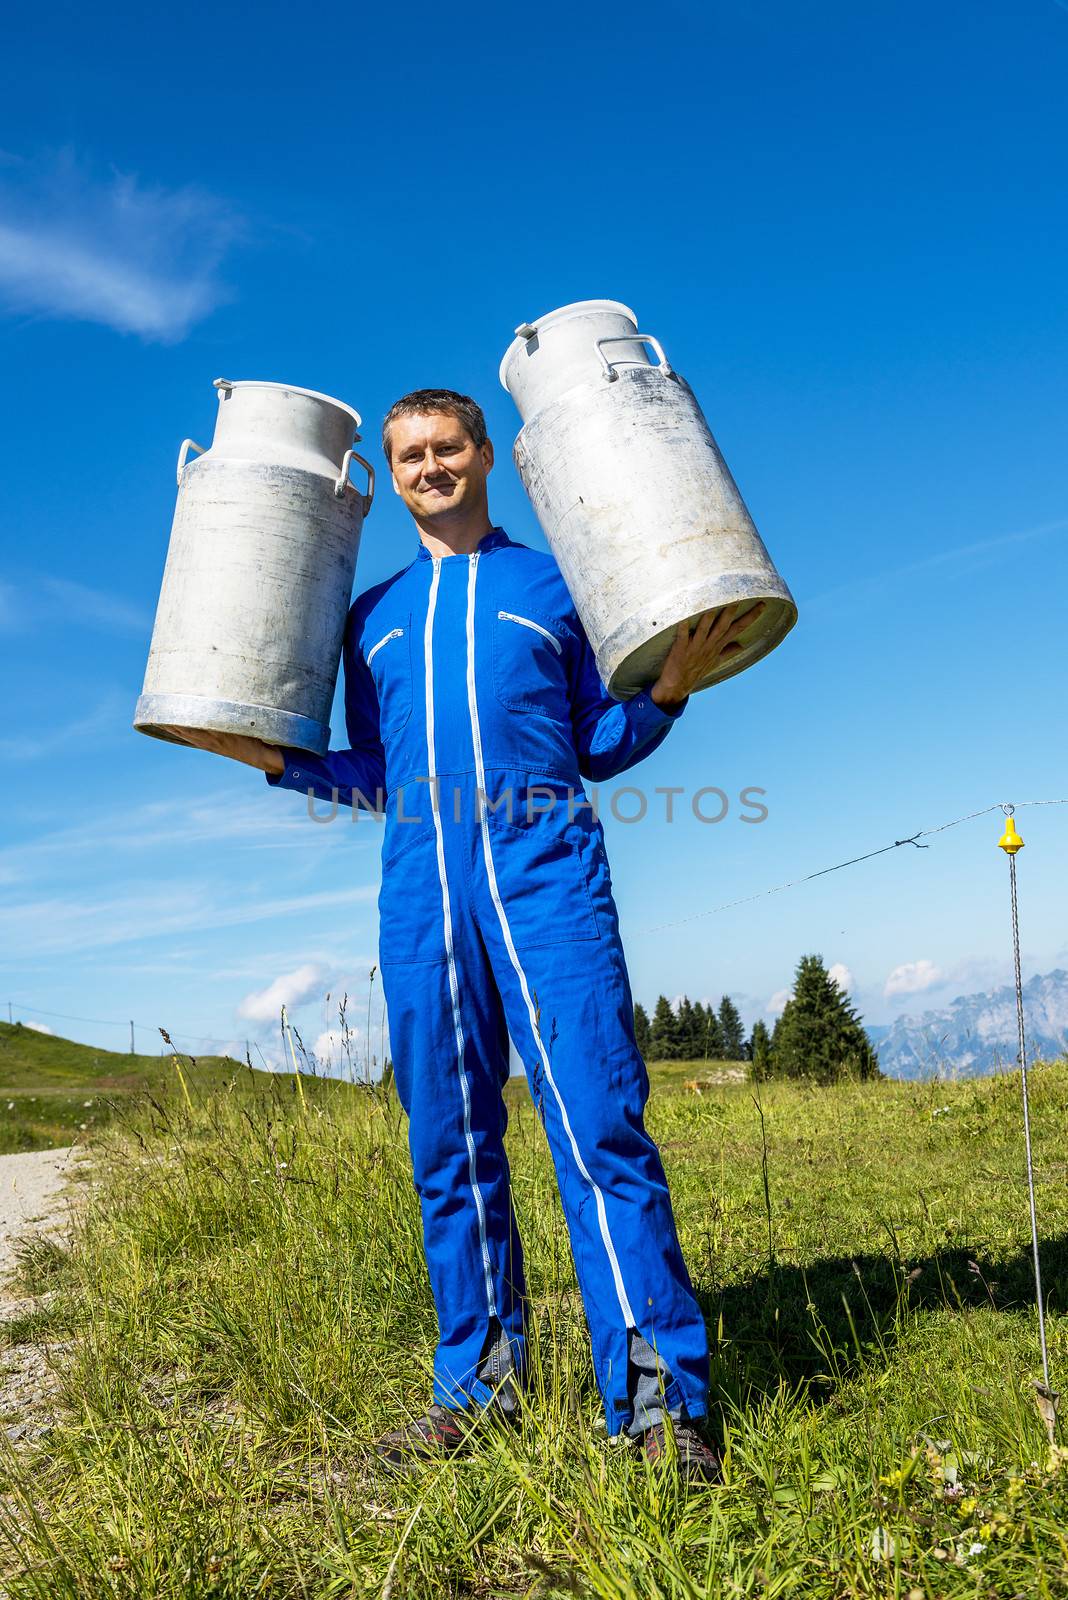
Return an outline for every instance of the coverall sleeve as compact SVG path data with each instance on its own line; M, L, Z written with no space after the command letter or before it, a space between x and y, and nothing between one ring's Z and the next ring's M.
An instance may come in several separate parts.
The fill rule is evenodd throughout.
M351 807L355 795L357 807L375 812L385 791L385 759L379 731L378 701L372 675L359 649L353 609L349 615L342 652L346 728L350 748L333 750L320 757L305 751L282 747L286 765L282 775L266 774L268 785L304 793L310 790L317 798L331 803L336 789L340 806Z
M657 749L688 703L684 701L672 712L663 711L645 690L628 701L618 702L607 692L598 672L592 648L583 632L575 695L572 708L572 726L581 775L595 782L608 780L633 766Z

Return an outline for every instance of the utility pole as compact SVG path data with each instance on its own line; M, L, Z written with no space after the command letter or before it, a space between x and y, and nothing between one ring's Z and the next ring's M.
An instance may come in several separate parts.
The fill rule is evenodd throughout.
M130 1052L132 1056L135 1052L134 1025L133 1019L130 1022Z
M10 1001L8 1002L9 1020L9 1025L13 1025L12 1009L12 1005Z

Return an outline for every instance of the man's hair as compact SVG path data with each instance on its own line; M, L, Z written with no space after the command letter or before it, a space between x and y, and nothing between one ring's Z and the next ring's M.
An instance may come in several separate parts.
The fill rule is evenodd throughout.
M446 389L423 389L410 392L399 399L392 405L383 422L382 442L387 461L391 461L391 425L401 417L425 415L450 415L459 420L477 447L486 443L488 437L483 410L471 397Z

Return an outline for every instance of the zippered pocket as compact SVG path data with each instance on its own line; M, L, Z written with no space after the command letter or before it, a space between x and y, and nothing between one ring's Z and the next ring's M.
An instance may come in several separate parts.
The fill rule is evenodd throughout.
M501 608L492 620L492 646L494 687L498 701L510 711L546 717L565 725L570 721L567 661L563 643L553 630L555 619L551 613L542 615L544 620Z
M380 649L389 642L397 638L403 637L404 629L399 627L393 629L388 632L371 648L366 657L366 662L369 667L374 657Z
M562 645L556 637L540 624L528 618L503 610L498 610L498 618L520 624L533 630L545 638L552 646L558 655L562 654Z
M379 732L383 737L397 733L410 720L413 704L413 682L410 652L410 615L406 624L393 627L380 638L367 653L365 660L369 670L380 651L385 651L382 660L372 674L374 681L374 692L378 702Z

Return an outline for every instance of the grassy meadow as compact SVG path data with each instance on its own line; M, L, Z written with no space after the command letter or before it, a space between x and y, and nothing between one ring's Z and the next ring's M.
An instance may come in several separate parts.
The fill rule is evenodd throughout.
M583 1320L545 1140L526 1092L512 1084L509 1149L532 1294L533 1379L520 1429L487 1433L479 1453L397 1482L375 1464L369 1446L379 1433L425 1408L435 1328L408 1165L404 1120L391 1090L280 1080L252 1095L220 1082L130 1099L92 1132L98 1172L69 1251L26 1250L25 1288L56 1290L32 1321L34 1339L53 1340L65 1403L51 1435L29 1451L0 1458L0 1591L14 1597L328 1597L642 1600L750 1597L1068 1596L1068 1451L1051 1447L1033 1400L1038 1361L1017 1076L956 1083L804 1086L708 1082L708 1064L673 1065L652 1075L649 1121L664 1151L683 1243L712 1336L714 1427L725 1453L726 1485L687 1494L604 1437ZM1053 1378L1068 1373L1068 1066L1034 1071L1033 1114Z
M0 1023L0 1154L65 1146L92 1134L147 1096L160 1097L181 1086L173 1056L147 1055L110 1051L41 1032L23 1025ZM203 1093L222 1090L234 1079L243 1094L255 1085L262 1093L270 1088L273 1074L243 1066L229 1058L206 1056L194 1060L180 1056L181 1071L191 1089Z

